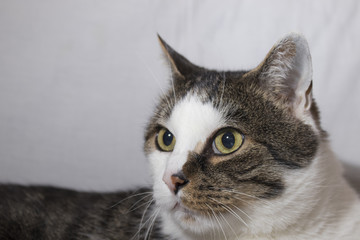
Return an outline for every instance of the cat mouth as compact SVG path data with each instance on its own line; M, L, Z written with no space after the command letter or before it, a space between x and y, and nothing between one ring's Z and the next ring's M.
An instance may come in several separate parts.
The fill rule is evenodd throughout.
M176 202L174 206L171 210L171 212L175 213L182 214L189 217L194 217L198 215L197 213L189 209L179 202Z
M179 202L176 202L174 206L171 210L174 211L179 208L181 207Z
M172 211L180 211L188 213L192 212L185 207L179 202L176 202L174 206L171 210Z
M190 210L181 204L182 203L177 202L171 210L171 211L181 222L189 224L195 223L197 218L197 214L194 212Z

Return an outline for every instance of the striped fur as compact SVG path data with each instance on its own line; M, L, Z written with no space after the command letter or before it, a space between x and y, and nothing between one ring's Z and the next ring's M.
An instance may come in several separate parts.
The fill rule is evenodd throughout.
M325 132L321 129L318 110L312 95L312 72L310 52L306 41L301 35L289 34L277 43L259 66L250 71L219 71L206 69L195 65L179 54L160 38L160 42L172 72L172 81L170 89L161 99L152 118L149 122L145 136L145 151L152 166L154 182L154 196L157 204L162 210L163 232L182 239L328 239L343 223L339 224L329 215L344 211L343 218L354 209L359 212L358 198L342 178L340 169L328 146ZM244 144L234 153L223 155L216 154L213 149L213 143L216 133L220 130L229 127L237 130L244 135ZM167 128L176 138L176 144L172 152L164 152L156 147L157 133L161 128ZM186 182L179 191L172 192L171 176L181 173ZM336 239L356 239L354 231L350 233L340 233ZM337 182L319 191L324 182L333 182L328 179L330 175ZM332 196L338 191L344 193L340 199ZM325 217L321 211L332 211ZM318 224L314 224L314 219L323 219ZM353 220L359 225L359 217ZM343 206L336 201L344 201ZM306 224L312 222L311 227ZM328 228L322 229L325 224Z

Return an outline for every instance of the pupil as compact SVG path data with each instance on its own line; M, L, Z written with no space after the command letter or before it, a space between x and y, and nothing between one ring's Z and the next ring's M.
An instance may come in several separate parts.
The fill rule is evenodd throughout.
M222 137L222 142L223 146L227 148L227 149L231 149L234 145L235 143L235 139L234 135L230 132L226 132Z
M163 143L167 146L171 145L171 144L173 140L173 136L171 132L167 130L164 134L163 137Z

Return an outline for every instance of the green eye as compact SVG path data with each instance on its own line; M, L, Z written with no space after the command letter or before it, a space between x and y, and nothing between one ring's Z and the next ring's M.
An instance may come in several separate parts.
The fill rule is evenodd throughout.
M176 142L175 136L167 129L166 128L162 128L158 133L157 136L156 141L158 148L162 151L164 151L169 152L173 150Z
M213 151L217 154L226 155L224 154L229 154L234 152L240 148L244 140L244 136L241 133L234 129L230 128L225 128L227 129L220 130L217 134L213 142Z

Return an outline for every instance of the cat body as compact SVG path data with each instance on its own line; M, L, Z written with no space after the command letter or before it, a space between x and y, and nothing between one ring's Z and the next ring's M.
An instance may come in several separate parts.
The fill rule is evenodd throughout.
M91 239L92 240L112 240L137 238L142 239L150 235L155 239L165 239L160 232L160 224L154 224L150 231L148 220L155 220L152 211L151 193L150 189L142 188L135 191L128 191L109 193L96 193L75 191L51 187L36 186L0 185L0 240L56 240L60 239L69 240Z
M299 34L289 34L277 43L259 66L249 71L215 71L194 65L175 51L159 37L161 45L172 72L170 88L160 99L155 111L146 128L144 150L150 164L153 180L152 197L146 188L135 192L124 192L104 194L96 193L82 193L51 188L6 185L0 186L0 238L11 239L107 239L236 240L293 240L302 239L327 240L332 239L353 240L360 239L360 203L357 194L344 180L342 168L329 147L326 133L321 129L318 109L312 95L312 67L310 53L306 40Z

